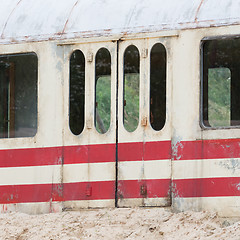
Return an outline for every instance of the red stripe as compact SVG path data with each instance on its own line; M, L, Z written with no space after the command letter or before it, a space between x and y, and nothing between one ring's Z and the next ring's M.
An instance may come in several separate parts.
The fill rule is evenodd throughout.
M123 143L119 143L118 146L118 160L121 161L129 161L150 160L155 160L170 159L171 157L171 141L159 141L157 142L147 142Z
M92 200L115 199L115 181L104 181L100 182L91 182L71 183L65 183L64 186L64 201L83 200Z
M37 202L62 201L85 200L115 199L115 181L105 181L101 182L90 182L57 184L46 184L22 185L0 186L0 204ZM215 197L240 196L240 178L206 178L202 179L187 179L173 180L172 188L173 198ZM124 198L128 199L131 198L169 198L171 187L170 188L171 180L169 179L160 179L156 180L131 180L119 181L118 186L118 195L119 199Z
M239 158L240 156L240 139L217 139L213 140L207 140L189 141L185 141L179 142L175 145L173 147L172 151L174 160L182 160L203 159L207 159L230 158Z
M126 198L141 198L145 197L150 198L166 198L170 197L170 190L171 180L169 179L155 179L151 180L120 180L118 183L118 197L119 199ZM144 190L145 188L146 193L145 195Z
M15 203L36 202L49 202L52 197L52 184L37 184L35 185L18 185L4 186L0 186L0 203L3 204Z
M175 160L203 159L234 158L240 158L240 139L229 139L221 140L216 140L181 141L174 145L172 151L171 151L171 141L148 142L146 143L141 142L133 143L120 143L118 146L118 157L119 161L155 160L167 159L171 159L171 152L172 152L172 158ZM64 155L64 164L84 163L115 162L116 148L116 144L100 144L98 145L88 145L74 146L39 148L20 149L0 150L0 167L16 167L31 166L54 165L62 164Z
M240 196L240 180L239 176L234 178L211 178L191 179L187 179L173 180L173 187L172 189L173 193L173 197L176 198L181 197L179 198L200 197L217 197L236 196Z
M32 166L53 165L57 165L62 164L62 156L64 156L64 164L85 163L112 162L115 162L116 150L116 144L102 144L100 145L90 145L74 146L58 147L36 148L20 149L0 150L0 167L17 167Z
M116 154L116 144L101 144L97 145L92 145L72 146L68 146L64 147L64 164L84 163L88 163L109 162L115 162Z
M90 200L111 199L115 199L115 181L107 181L103 182L86 182L76 183L54 184L45 184L23 185L18 185L0 186L0 204L21 203L59 201L84 200Z
M0 150L0 167L15 167L32 166L53 165L63 164L62 163L62 147L52 147L50 148L36 148L20 149Z

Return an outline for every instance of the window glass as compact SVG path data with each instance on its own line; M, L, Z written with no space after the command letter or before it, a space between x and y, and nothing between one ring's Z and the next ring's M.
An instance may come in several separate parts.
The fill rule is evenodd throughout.
M153 129L156 130L161 130L163 127L165 123L166 119L166 52L165 48L162 44L158 43L153 46L153 47L151 51L150 60L150 123Z
M82 132L84 128L85 112L85 59L83 53L79 50L77 50L72 53L70 60L70 76L69 109L69 122L70 130L71 130L73 134L78 135Z
M231 73L229 69L227 68L209 68L208 71L208 121L210 126L218 127L225 126L230 126L231 122L230 120L231 118L230 113L231 115Z
M240 39L236 38L231 39L220 39L203 41L202 52L203 56L202 60L203 64L202 79L203 83L202 103L203 125L206 127L219 127L240 126L240 97L239 99L240 85Z
M32 53L26 53L28 54L5 55L0 56L0 138L32 137L36 134L37 130L37 89L38 67L38 62L36 54Z
M140 57L138 49L134 46L132 45L128 47L127 47L124 54L124 91L123 114L123 118L124 126L127 131L132 132L137 128L139 121L139 92L140 70Z
M102 49L99 49L96 55L95 70L95 95L96 93L95 100L95 125L98 132L103 134L106 133L110 126L111 112L111 56L109 51L105 48L100 48Z

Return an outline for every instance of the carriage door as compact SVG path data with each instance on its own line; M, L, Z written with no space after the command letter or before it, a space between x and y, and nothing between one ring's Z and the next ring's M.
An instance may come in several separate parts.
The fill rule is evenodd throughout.
M117 43L110 41L108 42L102 42L84 43L69 45L65 45L65 79L69 79L69 83L66 80L65 95L69 101L65 101L65 109L70 109L63 112L68 113L65 117L64 146L64 162L63 173L65 208L106 207L115 207L116 177L116 87Z
M117 205L120 207L145 206L166 206L170 205L171 153L170 118L168 110L170 105L169 99L171 99L170 92L169 76L167 60L168 59L167 42L164 38L160 39L155 39L123 41L119 42L118 60L119 64L118 73L118 110L117 133L117 197Z

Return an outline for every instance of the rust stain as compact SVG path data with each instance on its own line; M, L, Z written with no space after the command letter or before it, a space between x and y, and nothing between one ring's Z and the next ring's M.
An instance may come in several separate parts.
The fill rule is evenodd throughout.
M110 29L104 29L103 31L107 33L113 31Z
M8 23L9 20L13 13L21 2L23 0L19 0L15 7L14 8L9 15L5 24L4 25L3 30L1 36L1 38L4 38L4 32Z
M197 17L201 8L202 4L203 4L204 0L201 0L201 1L197 9L195 16L195 22L197 22Z
M79 2L81 0L77 0L73 6L69 14L69 16L68 16L63 29L61 33L62 34L64 34L66 30L67 25L69 21L71 15L74 9Z

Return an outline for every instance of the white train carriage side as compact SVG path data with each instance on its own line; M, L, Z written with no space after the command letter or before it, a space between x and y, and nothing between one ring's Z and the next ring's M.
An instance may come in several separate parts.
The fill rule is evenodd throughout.
M240 0L186 0L182 1L146 0L141 1L91 0L87 1L73 0L8 0L1 3L0 14L0 212L17 211L32 213L58 212L67 209L94 208L103 207L168 206L177 211L192 210L209 210L218 212L222 216L240 216L240 62Z

